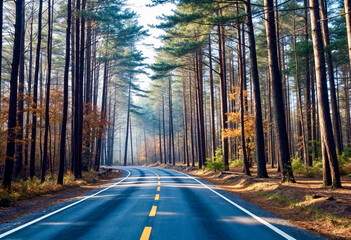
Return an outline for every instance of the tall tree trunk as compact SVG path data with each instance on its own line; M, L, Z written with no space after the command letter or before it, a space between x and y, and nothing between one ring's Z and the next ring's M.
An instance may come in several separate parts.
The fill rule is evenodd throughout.
M216 145L215 128L215 118L214 99L214 95L213 76L212 58L211 43L211 35L209 35L209 41L208 45L209 49L209 71L210 77L209 81L210 87L210 124L211 132L210 130L211 138L211 156L213 163L214 161L215 153L216 149Z
M108 64L107 60L104 65L103 88L102 91L101 114L101 121L103 122L106 118L106 108L107 90L108 70L107 68ZM102 136L102 130L100 130L96 145L94 170L97 171L99 171L100 165L101 149L102 141L103 134ZM128 108L129 110L129 106L128 104Z
M17 98L17 82L18 74L20 59L21 41L23 9L24 7L24 0L16 0L16 10L15 33L14 44L12 58L12 64L10 82L10 100L9 104L8 125L8 129L7 144L5 164L3 183L3 186L9 189L11 188L12 175L14 162L15 150L15 143L16 133L15 129L16 125Z
M200 130L199 134L200 138L199 139L200 161L201 165L200 168L205 164L206 156L206 139L205 126L204 107L203 98L204 100L203 87L203 80L202 59L202 49L199 49L197 55L196 53L197 77L197 82L198 102L198 108L199 126L199 130Z
M244 2L246 17L247 28L249 44L250 48L250 60L251 74L253 95L253 99L255 120L255 134L256 148L257 170L257 177L264 178L268 177L266 167L265 152L265 148L263 126L262 114L261 103L261 98L258 71L256 47L254 32L252 20L251 5L250 0Z
M42 16L43 0L39 0L38 22L37 44L36 53L35 69L34 76L33 97L33 108L32 125L31 142L30 163L30 177L33 178L35 174L35 164L36 150L36 146L37 120L37 110L38 88L39 75L40 55L41 44L42 32Z
M76 179L80 179L80 166L82 154L80 150L81 149L80 132L80 125L82 124L80 121L80 108L82 107L80 104L80 95L82 86L81 85L81 79L80 75L83 74L79 71L81 70L80 65L80 56L81 58L80 50L81 52L80 43L81 39L80 34L80 25L81 15L80 17L81 4L80 0L76 0L76 25L75 32L76 30L75 39L75 46L76 44L75 51L75 85L74 106L75 104L74 111L74 146L73 150L74 158L74 174Z
M282 81L280 72L278 67L277 44L275 43L276 39L275 25L275 21L273 9L273 0L264 0L265 13L266 25L266 32L268 53L269 69L270 75L272 80L274 113L275 119L277 140L280 154L281 177L283 182L287 181L291 182L295 182L291 166L290 156L289 149L289 143L287 131L286 126L284 105L282 87Z
M163 158L162 151L162 144L161 129L161 114L159 110L159 150L160 156L159 154L160 158L160 164L164 163L163 162L162 156Z
M0 111L1 113L2 105L1 99L2 93L2 57L3 33L3 10L4 0L0 0Z
M164 96L162 93L162 114L163 130L163 137L164 153L164 162L166 165L168 161L167 160L166 153L167 155L166 148L166 143L165 128L165 111L164 107L165 105L164 100Z
M47 75L46 94L45 115L45 122L44 143L44 149L42 163L41 182L42 184L45 180L46 172L48 164L48 134L50 121L49 120L50 95L51 73L52 63L51 65L52 53L52 43L51 22L51 17L52 19L51 12L51 0L48 0L48 32L47 53Z
M350 101L349 94L349 83L347 75L347 71L348 70L344 69L343 79L344 83L344 87L345 105L345 117L346 127L346 131L347 147L350 148L351 138L351 133L350 110L350 106L349 99Z
M245 112L244 91L244 86L243 65L242 58L243 60L242 52L242 48L241 44L242 44L240 23L238 21L237 23L237 41L238 67L238 76L240 84L240 120L241 142L242 158L243 164L243 171L246 175L250 176L251 175L249 167L249 163L247 157L245 131L245 119L244 121L245 116ZM238 3L237 5L236 3L236 9L237 15L239 12Z
M18 102L17 117L18 123L17 127L16 140L18 141L16 145L16 164L15 168L14 175L16 178L21 173L23 166L23 120L24 98L24 89L25 67L25 54L24 50L25 42L25 0L23 3L22 13L22 17L21 38L22 39L20 49L20 58L19 75L18 98Z
M126 135L125 144L124 161L124 166L127 166L127 161L128 145L129 130L130 118L130 109L131 93L131 76L129 82L128 99L127 116L127 120Z
M344 0L345 16L346 23L347 35L348 46L349 62L349 67L351 67L351 0Z
M148 160L147 150L146 139L146 132L145 128L146 128L144 124L144 130L143 128L144 136L144 140L145 154L145 164L147 164Z
M184 164L186 161L186 163L189 168L189 161L188 142L188 130L187 115L186 96L186 88L185 83L186 85L185 78L184 76L183 79L182 84L183 90L182 88L183 98L183 123L184 147Z
M33 53L32 55L33 49L33 25L34 11L33 9L34 3L32 3L31 12L30 38L29 57L29 61L28 80L28 89L27 94L30 98L31 97L32 77L32 67ZM29 145L28 141L29 137L29 132L30 118L29 111L27 111L26 118L26 129L24 151L25 160L24 167L24 173L26 174L28 163L28 159L29 149L28 145ZM32 103L28 103L28 109Z
M172 102L172 89L171 78L169 78L169 124L170 130L169 128L170 138L170 152L172 152L170 162L172 162L172 165L175 165L175 159L174 142L174 136L173 123L173 119Z
M189 99L190 111L190 131L191 147L191 151L192 167L195 167L194 145L193 130L193 109L191 103L192 105L192 90L191 77L191 73L189 73L189 91L190 95Z
M343 150L343 144L341 132L340 117L339 109L337 105L336 92L334 73L332 57L331 51L329 49L330 42L328 26L328 22L327 5L325 0L319 0L320 6L320 12L322 20L321 23L323 39L324 46L325 52L326 62L328 66L327 71L329 80L330 90L330 95L332 115L332 121L334 137L337 149L339 154L341 154Z
M228 112L227 107L227 90L226 75L225 48L225 37L224 26L222 25L218 25L218 42L220 70L220 91L221 113L221 131L228 128L227 120L228 120L226 113ZM222 136L222 153L223 163L224 169L229 169L228 150L228 138L226 138ZM220 9L218 12L218 16L222 16L222 13Z
M300 118L301 133L302 139L302 147L303 157L305 164L305 166L308 166L308 154L306 137L306 133L305 129L303 112L301 90L299 76L297 50L296 43L297 45L296 28L296 19L295 10L293 13L293 21L294 35L293 40L294 48L295 68L295 80L296 84L298 112L299 112Z
M324 54L323 41L320 23L318 0L310 0L311 25L312 33L312 39L314 54L315 66L317 89L318 105L318 109L320 129L321 136L322 142L325 146L328 159L330 166L331 173L332 177L332 185L335 187L341 187L341 183L340 178L336 150L332 128L332 124L331 122L329 104L326 72Z
M306 128L306 132L307 140L306 138L307 146L307 150L308 152L306 162L305 162L307 166L312 166L312 153L310 147L309 148L311 139L312 141L311 118L311 91L310 70L310 56L309 52L306 52L305 57L305 84L306 88L305 93L305 104ZM309 43L308 22L308 6L309 8L308 0L304 0L304 40L306 47Z
M130 137L131 151L131 161L132 165L134 165L134 161L133 150L133 146L132 131L132 124L131 115L129 119L130 121Z
M69 74L70 52L70 42L71 20L71 0L67 0L67 15L66 38L66 50L65 57L64 80L64 85L63 108L63 113L61 129L60 150L60 155L59 170L57 183L62 185L63 183L63 179L65 166L65 162L66 140L67 119L68 115L68 90Z

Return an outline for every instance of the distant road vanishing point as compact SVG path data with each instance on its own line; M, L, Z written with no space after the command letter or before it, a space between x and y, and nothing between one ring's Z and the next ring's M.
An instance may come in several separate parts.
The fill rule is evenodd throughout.
M105 188L90 192L78 200L61 203L53 206L39 213L32 214L7 225L0 234L1 239L31 239L35 240L82 239L86 240L107 239L140 240L154 239L164 240L207 239L211 240L222 239L250 239L261 240L284 239L324 239L299 228L258 207L243 200L239 197L221 189L203 180L172 170L147 167L115 167L124 171L124 175Z

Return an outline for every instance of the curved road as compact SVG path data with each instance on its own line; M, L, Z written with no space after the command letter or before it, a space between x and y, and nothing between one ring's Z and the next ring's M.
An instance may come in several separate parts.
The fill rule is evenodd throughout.
M248 202L207 182L173 170L144 167L117 167L124 170L124 176L105 188L85 194L80 200L61 203L39 212L30 215L0 227L0 238L7 239L43 239L47 240L68 239L121 239L125 240L132 239L146 239L174 240L197 239L201 240L210 239L256 239L260 240L285 239L322 239L322 238L302 230Z

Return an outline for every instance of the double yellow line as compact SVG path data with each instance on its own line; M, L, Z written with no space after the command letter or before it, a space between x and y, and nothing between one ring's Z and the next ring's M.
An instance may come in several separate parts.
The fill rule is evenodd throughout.
M151 234L152 228L147 226L148 227L145 227L141 236L140 240L149 240ZM149 214L149 217L154 217L156 216L157 206L152 206L151 210ZM162 182L158 181L157 192L160 192L161 186L160 188L161 183ZM159 200L160 194L156 194L154 200L157 201ZM159 175L155 172L151 170L149 171L153 172L157 177L159 181L160 179Z

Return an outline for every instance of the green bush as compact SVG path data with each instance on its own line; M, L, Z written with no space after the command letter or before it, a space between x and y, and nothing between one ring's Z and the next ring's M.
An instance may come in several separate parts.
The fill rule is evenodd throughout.
M346 152L345 154L344 152L340 155L338 155L338 160L340 172L340 174L345 175L350 175L351 173L351 161L350 154Z
M222 170L223 168L222 154L222 150L221 149L217 149L215 153L214 162L209 158L206 159L206 162L204 168L217 171L215 170Z
M243 161L240 159L237 159L230 161L230 167L234 168L239 167L243 167Z
M315 161L313 162L313 166L309 167L310 166L305 166L298 156L296 155L295 157L291 159L292 168L295 174L298 174L310 177L318 176L322 174L322 162L320 161Z
M214 160L216 161L212 162L212 159L208 158L206 160L206 164L204 168L206 169L213 170L218 171L216 170L221 170L223 169L223 165L222 161Z

